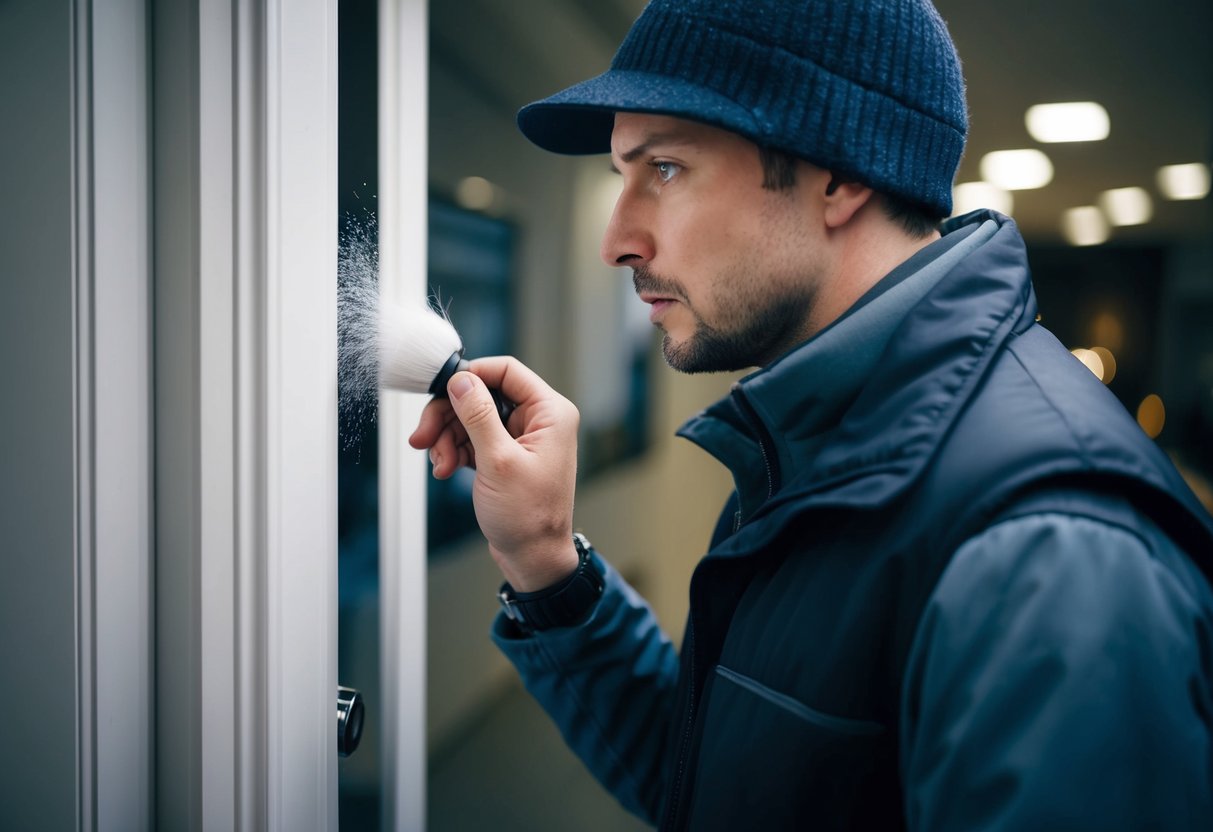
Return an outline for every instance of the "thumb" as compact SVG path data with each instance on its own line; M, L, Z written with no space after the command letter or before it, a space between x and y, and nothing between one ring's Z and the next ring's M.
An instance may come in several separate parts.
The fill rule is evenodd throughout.
M481 451L495 447L500 443L512 439L502 423L496 402L483 381L472 372L462 371L453 375L447 386L448 395L456 415L464 427L473 446Z

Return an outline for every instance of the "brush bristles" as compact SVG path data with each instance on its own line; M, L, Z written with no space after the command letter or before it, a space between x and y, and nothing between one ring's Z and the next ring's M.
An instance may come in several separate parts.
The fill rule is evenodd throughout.
M461 339L449 321L426 305L398 306L381 302L378 328L379 382L381 387L427 394L435 377L452 354L462 349Z

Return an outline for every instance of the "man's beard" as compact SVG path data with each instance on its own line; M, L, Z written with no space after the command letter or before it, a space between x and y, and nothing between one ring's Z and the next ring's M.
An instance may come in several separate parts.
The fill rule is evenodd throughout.
M690 304L683 288L675 281L652 274L646 267L634 268L633 281L636 292L648 291L673 297L683 304L694 318L695 326L692 335L681 343L675 344L668 333L663 336L662 349L666 361L674 369L688 374L711 372L737 371L770 363L799 342L798 334L804 325L810 300L807 293L799 288L772 289L763 298L743 276L736 276L738 288L730 311L716 327L710 324Z

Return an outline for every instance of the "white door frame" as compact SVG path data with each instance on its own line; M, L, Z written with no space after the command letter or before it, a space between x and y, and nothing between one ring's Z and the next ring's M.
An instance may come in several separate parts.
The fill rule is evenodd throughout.
M423 830L426 817L425 647L426 641L426 472L422 457L405 442L420 417L422 397L383 391L379 402L380 607L383 801L382 828L386 830ZM379 253L381 294L387 301L422 301L426 296L428 168L427 160L428 102L428 0L379 0Z
M7 579L0 587L0 705L12 724L0 733L7 754L0 783L0 824L6 829L75 828L82 830L146 829L152 827L151 513L150 228L147 6L143 0L113 0L100 13L89 0L0 2L0 93L4 112L15 113L0 139L4 189L0 220L5 302L0 318L5 405L1 414L0 537Z
M75 3L76 104L77 402L79 536L78 541L78 612L80 672L81 828L107 830L150 828L152 808L152 551L151 316L149 46L146 4L140 0L121 0L96 11L88 1Z
M337 829L336 684L336 0L64 0L0 2L2 95L29 117L0 136L14 199L5 209L5 377L23 398L2 411L7 465L0 482L10 581L0 586L2 702L19 730L4 733L11 763L0 780L0 813L7 828L282 830ZM387 751L386 827L412 830L424 824L424 473L401 442L418 403L387 401L384 416L386 488L384 579ZM425 4L404 0L386 11L385 52L396 60L383 225L402 229L385 240L385 292L424 292L425 143Z
M161 0L153 4L156 430L156 827L178 829L336 829L336 0Z

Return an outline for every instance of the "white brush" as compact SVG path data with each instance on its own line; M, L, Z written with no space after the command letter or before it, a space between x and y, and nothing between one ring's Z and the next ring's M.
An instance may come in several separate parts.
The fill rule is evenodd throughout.
M448 319L425 304L395 305L381 301L378 322L379 383L382 388L447 397L446 385L453 374L468 369L470 363L463 357L464 347L460 337ZM513 407L503 400L497 390L490 390L504 423Z
M460 337L449 321L424 304L404 306L387 303L380 300L378 328L379 382L381 387L416 393L445 394L446 383L454 372L466 368L467 362L462 358L464 348Z

